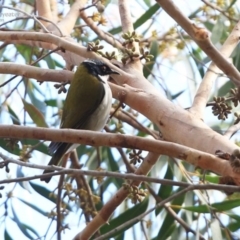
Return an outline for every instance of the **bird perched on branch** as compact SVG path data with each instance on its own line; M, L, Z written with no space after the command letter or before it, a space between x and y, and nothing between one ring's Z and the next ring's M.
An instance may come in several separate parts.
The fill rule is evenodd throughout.
M113 70L106 64L98 60L89 59L82 62L75 73L67 94L63 110L60 128L82 129L86 130L101 131L105 125L108 119L112 103L112 93L108 84L108 79L110 74L120 74ZM52 142L49 146L49 150L52 155L52 157L48 165L58 165L64 154L76 148L79 144L74 144L62 142ZM48 183L51 179L51 177L42 177L41 180ZM49 173L54 171L49 170L45 170L44 173Z

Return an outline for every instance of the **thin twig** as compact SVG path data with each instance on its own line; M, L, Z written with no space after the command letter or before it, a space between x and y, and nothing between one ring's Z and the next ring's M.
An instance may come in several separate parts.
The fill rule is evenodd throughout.
M204 28L202 28L198 27L194 24L185 16L177 5L171 0L167 1L163 0L156 0L165 11L184 29L189 35L200 47L211 59L217 66L220 69L228 76L229 76L237 86L240 86L240 74L234 65L228 61L224 55L220 53L212 43L210 39L210 35L208 31ZM236 44L239 40L238 36L235 40Z
M176 212L169 206L166 204L163 205L163 206L168 213L180 224L182 225L182 227L187 231L185 232L190 232L194 234L195 235L197 235L196 231L192 230L188 223L187 223L182 219L179 217L178 216ZM157 203L161 202L163 199L160 198L154 191L149 184L146 184L150 194L153 196ZM200 239L204 239L204 238L202 235Z
M225 16L229 19L234 21L237 22L238 22L238 19L231 17L228 13L227 15L226 10L223 10L216 5L213 4L206 0L200 0L203 2L208 6L215 10L216 10Z
M90 205L91 209L91 211L85 211L85 210L84 206L82 209L86 220L86 222L90 222L90 214L91 214L93 218L93 212L95 212L97 211L95 207L95 205L92 198L92 192L90 187L86 180L84 175L76 174L74 176L77 184L77 188L80 189L84 189L87 193L87 199L85 195L83 196L79 193L78 192L79 198L80 205L81 204L86 203ZM73 151L70 156L70 158L72 162L73 167L76 169L81 169L81 165L79 164L77 155L76 151Z
M144 213L132 219L117 227L111 231L110 231L106 234L102 235L102 236L95 239L96 240L102 240L107 239L113 234L117 232L119 232L126 228L130 225L132 225L140 221L147 215L154 211L156 208L160 207L176 198L189 191L194 189L193 185L190 185L190 186L172 195L159 203L155 206Z
M224 134L225 137L229 139L238 131L240 130L240 123L236 123L238 124L235 124L229 127L229 128Z
M83 11L81 11L80 14L80 16L85 22L98 36L100 38L104 40L108 43L112 45L112 46L117 48L121 50L124 50L124 48L115 38L115 37L109 34L107 34L103 31L94 23L92 19L87 17L86 13Z
M84 170L74 169L66 169L62 167L51 165L53 166L48 166L28 163L8 157L1 153L0 154L0 158L4 159L5 163L11 163L16 164L20 166L45 170L59 171L57 172L37 175L30 177L22 177L13 179L9 179L1 180L0 183L1 184L16 182L28 181L30 180L57 175L68 174L76 174L89 176L106 177L111 177L142 182L143 181L162 184L163 185L168 185L172 186L185 187L194 186L194 189L206 189L204 190L212 189L222 191L227 191L240 192L240 186L232 186L220 184L196 184L192 185L189 183L164 179L155 178L146 176L129 173L125 174L121 173L105 171Z
M32 16L26 12L17 8L10 7L8 6L4 6L0 5L0 8L4 8L13 10L19 12L20 12L26 15L30 18L34 19L41 27L45 33L50 33L47 29L36 17L37 16L32 15Z
M216 63L212 62L207 71L198 89L194 99L192 107L189 111L199 118L203 118L205 110L205 105L206 107L210 94L211 96L212 87L216 78L219 76L220 70L216 65ZM240 27L240 20L236 25L231 33L226 40L222 46L220 50L220 53L227 59L231 54L237 45L239 41Z

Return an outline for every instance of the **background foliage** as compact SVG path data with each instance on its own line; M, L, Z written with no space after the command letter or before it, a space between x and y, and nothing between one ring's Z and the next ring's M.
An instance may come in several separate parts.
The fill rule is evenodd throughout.
M137 200L132 194L117 208L109 222L100 229L96 237L114 230L106 239L197 239L198 237L208 239L237 239L240 233L239 198L237 194L228 196L224 193L212 190L194 190L181 195L163 206L157 208L143 218L139 216L163 200L183 189L173 185L163 185L145 182L141 184L142 194ZM85 223L91 220L102 207L126 181L112 177L99 178L89 177L81 177L78 183L67 176L61 190L58 187L59 175L48 185L37 180L4 184L1 193L1 236L5 239L56 239L56 226L61 226L59 238L68 239L85 227ZM155 1L141 0L129 2L135 29L141 46L148 50L153 58L148 62L144 62L144 76L163 94L171 101L184 108L190 107L198 86L211 60L163 10ZM0 99L1 103L0 114L1 124L11 124L54 128L59 126L62 107L66 93L59 94L53 83L45 82L39 85L34 79L4 74L0 75L1 89ZM222 0L206 1L193 1L181 0L176 2L190 19L211 32L211 40L217 48L224 42L239 18L239 5L238 1ZM131 170L130 161L137 158L134 167L139 167L141 160L132 149L102 147L97 148L82 145L76 150L83 169L96 169L124 173ZM1 42L0 49L1 62L11 62L32 65L42 68L63 69L66 65L57 53L48 54L39 61L49 50L31 46ZM212 173L196 169L191 165L167 156L161 156L148 176L157 178L194 183L199 181L217 184L219 177ZM0 31L40 31L35 21L21 15L14 7L30 14L37 14L35 1L4 1L3 6L9 6L13 9L0 8ZM47 142L25 139L0 139L1 152L15 158L40 164L47 164L49 157ZM111 119L105 130L113 133L128 134L147 138L152 134L159 134L154 124L148 119L126 105L121 111L127 122L117 115ZM121 23L117 14L118 10L117 1L100 1L96 7L92 6L85 11L101 29L112 34L117 39L123 42ZM98 37L79 17L71 34L71 38L85 46L90 42L95 42ZM205 121L216 131L222 133L235 122L232 111L225 122L212 114L211 103L206 109ZM43 170L25 168L9 164L9 171L1 168L1 179L22 177L40 174ZM234 86L224 75L219 75L211 96L229 96L230 89ZM58 17L63 19L74 1L58 1ZM239 69L240 61L238 47L231 56L234 65ZM103 53L113 51L113 47L101 40L100 44L104 46ZM119 59L124 58L124 52L115 50L115 56ZM239 107L234 107L232 102L228 102L236 113ZM127 224L132 218L136 218L136 222ZM89 196L88 187L92 190L91 200ZM145 157L147 153L142 151L141 156ZM60 215L56 210L60 204ZM115 108L118 102L114 100L113 105ZM13 13L10 18L5 13ZM235 135L234 140L238 141L238 135ZM73 167L70 162L67 167Z

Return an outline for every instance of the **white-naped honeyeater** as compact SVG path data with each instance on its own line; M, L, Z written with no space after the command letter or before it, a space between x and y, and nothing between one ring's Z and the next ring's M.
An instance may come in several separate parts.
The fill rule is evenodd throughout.
M112 103L112 93L108 83L109 74L120 74L113 70L107 65L101 61L93 59L87 59L80 64L75 73L67 94L63 109L60 128L80 129L97 131L101 131L105 125L108 119ZM66 143L61 141L57 142L51 142L49 146L49 152L53 155L48 165L58 165L64 154L76 148L79 144ZM51 181L51 177L42 177L41 180L47 182ZM49 173L54 171L46 170L43 173Z

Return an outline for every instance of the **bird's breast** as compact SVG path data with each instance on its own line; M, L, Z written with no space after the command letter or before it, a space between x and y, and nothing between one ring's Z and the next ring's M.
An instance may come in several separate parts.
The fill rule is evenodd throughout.
M94 111L89 120L86 129L90 129L94 131L101 131L104 127L107 122L111 108L112 104L112 93L110 88L107 82L106 81L103 85L105 90L105 94L102 100L102 101L96 110Z

